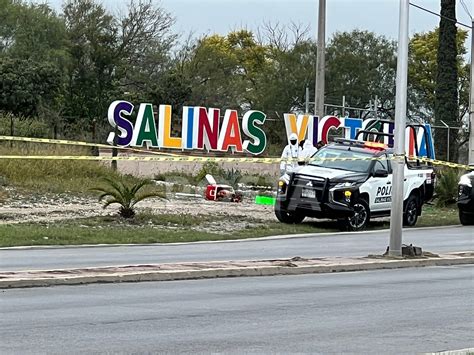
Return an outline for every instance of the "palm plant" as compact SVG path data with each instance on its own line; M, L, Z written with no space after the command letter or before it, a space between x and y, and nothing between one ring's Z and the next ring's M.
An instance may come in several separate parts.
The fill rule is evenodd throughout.
M160 191L147 192L139 194L139 191L144 187L153 183L149 180L142 180L132 185L128 185L122 180L115 180L108 178L104 178L105 186L92 189L100 194L99 197L99 201L103 201L105 202L103 206L104 209L113 204L120 204L119 214L124 218L132 218L135 214L135 205L139 202L152 197L158 197L165 198L165 194Z
M234 169L233 167L224 172L224 180L230 185L235 188L237 188L238 184L242 178L243 177L242 174L239 169Z
M455 169L450 168L444 170L440 172L439 177L436 188L436 195L437 199L436 204L439 207L444 207L454 203L456 200L458 195L457 193L459 177L459 172Z

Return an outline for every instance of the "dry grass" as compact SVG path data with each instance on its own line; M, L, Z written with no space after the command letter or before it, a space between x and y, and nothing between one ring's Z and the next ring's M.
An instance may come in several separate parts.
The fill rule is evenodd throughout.
M80 160L40 160L0 159L0 177L4 185L20 188L38 193L49 192L56 192L89 193L89 189L96 187L104 176L113 178L119 175L106 165L108 163ZM32 143L14 143L11 148L9 143L2 143L0 146L0 155L46 156L55 155L91 155L91 148L56 145ZM131 176L129 180L135 180Z

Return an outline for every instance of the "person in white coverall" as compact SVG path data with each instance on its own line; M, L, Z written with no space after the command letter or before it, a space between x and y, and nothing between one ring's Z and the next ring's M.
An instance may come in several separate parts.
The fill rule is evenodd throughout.
M292 133L289 138L290 143L284 149L281 156L280 171L281 175L283 175L287 172L292 172L298 165L298 159L302 150L298 144L298 138L296 134Z
M316 153L318 149L314 146L310 140L307 139L302 142L301 146L302 148L300 152L299 159L301 161L303 161L307 164L312 156Z

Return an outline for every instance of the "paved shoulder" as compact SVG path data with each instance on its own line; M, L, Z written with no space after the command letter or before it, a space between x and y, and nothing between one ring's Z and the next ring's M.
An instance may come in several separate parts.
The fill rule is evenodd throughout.
M302 257L343 256L365 256L369 254L379 254L384 251L388 243L389 231L379 231L367 233L344 233L328 235L315 235L308 237L271 240L257 240L236 242L202 243L175 245L159 245L112 247L44 249L18 250L0 250L0 270L50 269L61 268L151 263L201 261L237 260ZM470 250L474 250L474 228L467 227L446 227L434 229L409 229L404 232L404 242L422 246L424 250L438 253Z

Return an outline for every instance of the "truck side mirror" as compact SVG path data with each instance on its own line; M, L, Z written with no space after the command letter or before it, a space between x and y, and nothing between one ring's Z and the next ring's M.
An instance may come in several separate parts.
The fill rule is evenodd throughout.
M388 177L388 172L386 170L382 169L378 169L374 171L373 176L376 177L385 178L383 177Z

